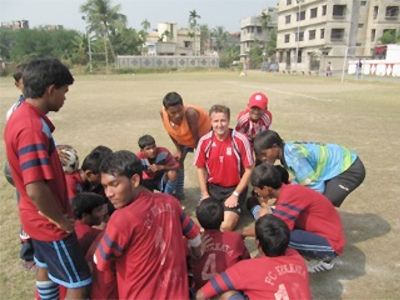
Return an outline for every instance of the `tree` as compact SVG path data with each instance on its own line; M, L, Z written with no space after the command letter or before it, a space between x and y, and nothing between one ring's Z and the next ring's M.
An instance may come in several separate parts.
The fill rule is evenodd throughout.
M200 25L200 51L203 55L207 47L205 46L208 45L208 50L211 50L211 31L208 26L209 25L204 24Z
M81 12L87 15L87 20L89 27L89 32L94 32L98 37L102 37L104 41L104 48L105 54L106 66L108 69L108 49L107 45L110 45L111 54L115 57L113 46L110 40L110 34L116 34L119 30L120 32L126 27L127 19L125 15L119 13L121 7L119 4L111 7L111 0L89 0L80 7Z
M229 37L229 33L227 32L223 26L217 26L213 31L213 36L215 39L215 47L218 52L221 52L228 42Z
M151 26L150 22L146 19L141 22L141 27L142 25L143 30L147 32L150 28Z
M200 15L197 14L196 10L194 10L189 12L189 22L190 28L193 32L193 43L194 41L193 53L194 57L196 54L196 37L197 23L198 25L197 19L199 19L201 18Z
M399 30L399 34L396 38L396 30L394 29L386 29L388 30L384 30L384 32L381 38L379 38L379 41L383 44L391 44L396 43L396 39L398 43L398 41L400 37L400 32Z
M268 26L271 21L271 17L263 11L259 17L258 18L261 25L262 30L264 38L264 47L265 51L267 49L268 31Z

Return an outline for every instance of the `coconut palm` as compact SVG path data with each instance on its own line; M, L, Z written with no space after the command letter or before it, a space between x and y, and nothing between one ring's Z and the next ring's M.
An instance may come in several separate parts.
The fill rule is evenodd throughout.
M108 49L107 45L109 45L112 56L115 58L115 56L112 44L110 40L110 34L120 31L125 28L127 23L127 19L125 15L119 13L121 6L120 4L113 6L111 4L111 0L87 0L87 2L80 7L80 11L88 16L87 17L88 31L93 32L98 36L103 38L104 42L105 56L106 62L106 66L108 69Z
M200 15L197 14L196 10L194 10L189 12L189 21L190 29L193 30L194 37L193 39L194 45L193 49L194 57L196 54L196 31L198 23L197 20L201 18Z

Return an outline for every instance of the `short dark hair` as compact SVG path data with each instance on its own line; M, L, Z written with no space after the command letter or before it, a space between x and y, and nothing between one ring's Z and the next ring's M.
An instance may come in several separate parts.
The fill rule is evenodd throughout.
M281 174L274 165L271 165L267 163L263 163L259 165L252 171L250 180L253 187L257 187L261 189L263 189L265 186L270 187L274 189L279 189L282 185L282 184Z
M183 101L181 96L178 93L174 92L170 92L166 94L163 100L163 104L166 109L167 109L172 106L183 105Z
M28 63L20 63L22 64L18 64L15 71L13 75L13 77L15 81L15 82L19 82L20 80L23 76L24 69L26 68L27 64Z
M99 154L104 156L104 157L112 153L113 152L109 147L102 145L98 145L98 146L94 148L91 152L92 153L99 153Z
M79 220L83 218L83 214L91 214L94 209L102 205L107 203L105 198L97 194L88 192L81 192L83 193L79 193L76 197L72 199L72 203L71 204L75 220Z
M261 153L261 151L272 148L275 145L283 149L284 143L284 142L281 138L278 133L272 130L267 130L256 135L254 142L254 149L257 155Z
M42 97L49 86L54 85L57 89L63 86L73 84L74 79L68 68L64 65L57 59L37 59L29 62L26 66L23 72L24 95L28 98L33 98L33 99Z
M209 111L209 115L210 117L212 113L223 113L227 115L228 119L230 119L230 110L227 106L216 104L211 107Z
M196 208L196 215L198 219L200 224L204 229L209 230L216 230L220 228L220 226L224 219L224 208L221 202L217 200L212 198L208 198L201 201L200 205Z
M275 165L273 166L277 169L281 176L281 179L282 183L287 184L289 184L289 174L287 170L281 165Z
M120 150L113 153L104 158L100 166L100 172L103 173L110 174L114 176L124 176L130 179L135 174L140 175L140 181L142 177L143 167L141 161L135 154L129 151L125 150Z
M151 146L156 144L155 139L150 135L145 135L141 137L140 137L138 141L138 146L139 144L140 149L144 149L147 146Z
M103 159L105 158L105 156L98 152L92 152L88 154L83 161L81 168L84 171L89 171L93 173L94 174L99 174L100 172L100 170L99 169Z
M290 238L290 231L288 227L285 222L278 217L271 214L268 214L263 216L256 221L255 227L256 237L262 250L266 256L275 257L284 255L287 248L289 244Z

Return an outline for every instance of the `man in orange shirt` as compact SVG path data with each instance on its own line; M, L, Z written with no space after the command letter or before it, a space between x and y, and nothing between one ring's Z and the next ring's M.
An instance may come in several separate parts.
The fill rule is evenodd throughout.
M188 152L192 152L197 145L200 138L201 137L211 130L210 120L207 112L202 108L195 106L184 104L180 95L175 92L170 92L163 98L163 106L160 112L164 127L177 148L175 155L179 161L181 168L178 173L177 184L175 195L179 200L183 200L184 172L184 161Z

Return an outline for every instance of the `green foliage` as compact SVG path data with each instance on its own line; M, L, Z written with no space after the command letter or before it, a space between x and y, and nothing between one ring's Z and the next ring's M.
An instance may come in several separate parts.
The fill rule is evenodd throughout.
M229 33L227 32L223 26L217 26L213 31L213 36L215 39L215 44L214 48L219 52L227 45L229 37Z
M209 45L211 34L211 32L208 26L209 25L203 24L201 25L200 26L200 50L203 55L204 53L204 51L207 50L206 44Z
M223 68L230 68L232 65L233 61L236 61L240 59L240 46L238 45L231 45L231 46L224 48L220 53L220 67Z
M263 61L263 50L260 41L256 40L252 44L250 48L249 54L250 64L251 64L250 67L252 69L260 69Z
M382 36L383 37L379 38L379 42L380 40L382 44L392 44L396 42L396 32L393 28L393 30L386 30Z
M141 53L142 46L144 42L140 33L138 33L135 29L131 28L126 28L121 31L110 37L116 54L121 55L140 55Z

